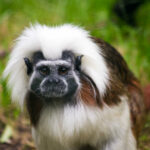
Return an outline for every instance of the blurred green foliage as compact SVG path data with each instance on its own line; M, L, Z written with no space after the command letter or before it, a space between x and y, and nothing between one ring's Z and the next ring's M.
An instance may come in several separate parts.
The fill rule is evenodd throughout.
M14 39L18 36L25 27L30 25L30 23L34 24L34 23L38 22L42 24L53 25L65 23L71 23L82 26L89 30L93 36L99 37L103 39L111 44L119 50L126 60L131 69L142 82L144 85L150 81L150 31L150 14L149 16L150 8L150 3L146 3L139 8L136 15L137 27L131 27L124 23L118 20L114 13L112 12L112 8L116 0L51 0L27 0L23 1L19 0L0 0L0 50L5 50L9 55L9 52L12 47ZM1 83L0 91L0 95L1 103L5 106L10 105L10 100L8 92L6 87L6 83L0 79L0 85ZM1 77L3 70L8 59L8 56L0 60L0 77Z

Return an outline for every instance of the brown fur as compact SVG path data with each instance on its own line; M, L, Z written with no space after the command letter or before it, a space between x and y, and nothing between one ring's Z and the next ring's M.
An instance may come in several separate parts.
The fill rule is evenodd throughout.
M43 100L42 100L32 92L30 91L29 90L26 96L26 106L29 114L30 120L32 125L36 126L39 120L41 111L44 105L43 102Z
M145 110L144 101L143 94L140 88L140 85L137 80L136 82L135 79L129 86L128 84L129 98L129 104L131 113L132 125L132 129L134 134L137 139L138 137L138 136L142 128L144 122Z
M140 131L143 124L144 117L145 111L144 104L144 100L141 88L139 82L134 76L133 74L129 69L126 63L123 58L112 46L100 39L94 38L92 36L92 38L96 44L97 42L98 46L102 49L102 55L103 55L106 62L108 68L111 74L110 74L112 81L110 85L110 89L107 90L108 95L106 99L105 97L105 102L109 105L113 103L114 104L117 104L119 101L119 99L116 101L117 103L113 100L111 100L120 95L125 95L129 97L129 103L131 115L132 129L134 134L137 139L138 136ZM106 100L107 98L107 102ZM108 102L109 100L109 104Z
M79 150L95 150L97 149L89 145L85 145L81 147L80 146Z
M145 102L146 110L148 113L150 110L150 84L145 87L144 86L144 90L143 88Z
M93 86L93 82L92 84L91 79L86 78L88 77L82 76L81 78L81 82L82 86L80 92L81 101L82 99L84 103L91 106L95 106L99 104L99 106L103 106L102 105L99 94L98 90L94 84ZM94 92L95 90L95 94Z

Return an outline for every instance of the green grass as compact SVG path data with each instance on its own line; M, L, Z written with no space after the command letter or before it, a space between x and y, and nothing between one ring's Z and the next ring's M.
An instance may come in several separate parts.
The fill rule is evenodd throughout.
M150 3L147 3L138 9L136 17L137 23L137 27L131 27L122 22L120 22L112 12L112 7L115 1L116 0L28 0L24 1L18 0L0 0L0 51L4 50L7 54L7 56L3 58L0 58L0 109L2 108L7 116L12 119L18 116L19 112L10 102L10 93L6 87L6 81L2 81L2 73L7 62L9 53L13 46L13 42L19 35L23 29L31 23L33 24L37 22L42 23L40 24L55 25L65 23L70 23L82 26L86 29L90 31L93 36L99 37L103 39L111 44L119 50L126 60L130 68L141 81L143 85L144 85L150 82L150 14L149 16L150 8ZM147 138L145 133L140 139L145 141Z
M149 50L150 46L149 42L150 40L150 17L149 13L150 7L150 3L143 5L138 11L136 16L138 27L131 27L123 23L118 21L116 17L112 11L112 7L115 1L115 0L58 0L28 0L24 1L16 0L0 0L0 50L5 50L8 55L12 48L13 42L18 36L25 27L30 25L30 23L34 24L34 23L38 22L42 24L55 25L65 23L71 23L75 24L80 25L91 31L91 34L94 36L100 37L108 42L118 49L123 55L131 69L141 81L143 84L147 84L150 80L150 54ZM2 105L6 107L6 106L10 104L10 98L8 92L6 88L6 83L0 79L1 86L0 87L0 96ZM7 61L8 57L6 57L0 60L0 78L4 68Z

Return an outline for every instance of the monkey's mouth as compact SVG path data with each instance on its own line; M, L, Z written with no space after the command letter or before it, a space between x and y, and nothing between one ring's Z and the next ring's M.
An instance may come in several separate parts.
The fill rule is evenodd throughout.
M46 87L42 86L40 90L40 95L45 98L57 98L65 96L67 92L67 87L64 85L60 85L62 86L50 86Z

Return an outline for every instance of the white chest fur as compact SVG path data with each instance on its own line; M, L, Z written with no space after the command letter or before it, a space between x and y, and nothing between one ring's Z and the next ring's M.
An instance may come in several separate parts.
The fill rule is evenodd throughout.
M85 104L81 103L75 106L67 106L63 109L57 108L50 108L48 107L44 109L41 115L38 126L32 129L33 137L39 150L77 150L79 145L89 144L101 150L130 150L136 150L136 145L135 141L131 132L130 119L130 115L128 105L124 97L122 97L122 102L117 106L110 107L105 105L102 109L85 105ZM116 143L114 147L112 142ZM130 140L130 142L127 141ZM107 143L108 140L108 145Z

